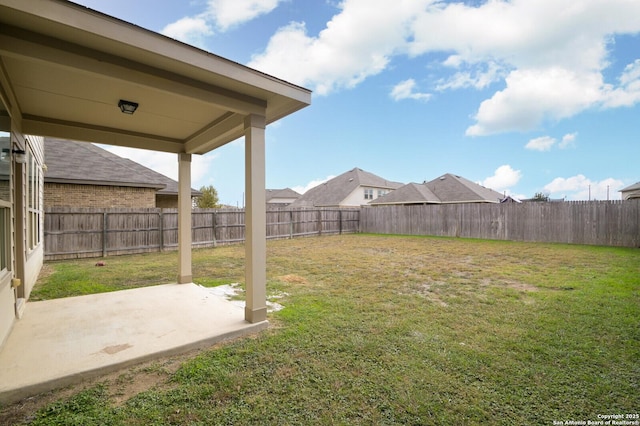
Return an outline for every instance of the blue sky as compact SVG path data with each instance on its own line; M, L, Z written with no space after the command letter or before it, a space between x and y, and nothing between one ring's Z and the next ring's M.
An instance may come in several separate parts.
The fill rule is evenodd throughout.
M267 187L304 190L355 167L401 183L429 181L445 173L457 174L496 190L520 197L530 197L539 192L567 200L620 199L619 190L640 180L640 1L618 0L469 0L464 2L424 0L170 0L159 3L155 0L76 0L81 4L314 90L312 105L267 128ZM224 204L242 205L244 186L244 142L240 139L193 161L193 186L215 185ZM112 150L176 179L177 171L176 156L114 148Z

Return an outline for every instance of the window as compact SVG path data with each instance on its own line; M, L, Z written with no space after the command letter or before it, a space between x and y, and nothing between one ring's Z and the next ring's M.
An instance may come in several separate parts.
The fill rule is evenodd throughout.
M373 200L373 189L367 188L368 189L364 189L364 199L367 200Z
M8 132L0 131L0 224L0 274L9 269L10 259L10 242L11 238L10 229L10 209L11 205L10 200L10 180L11 174L10 169L11 165L10 150L10 135Z
M8 247L9 243L9 229L7 225L8 221L9 213L9 209L5 207L0 207L0 273L4 272L8 269L9 261L9 255L8 257L9 249Z
M382 189L378 189L377 194L378 197L384 196L384 195L388 194L389 191L387 190Z
M39 165L30 148L27 151L27 208L28 212L27 231L27 241L28 249L32 250L40 244L41 234L41 226L42 212L41 199L42 177Z

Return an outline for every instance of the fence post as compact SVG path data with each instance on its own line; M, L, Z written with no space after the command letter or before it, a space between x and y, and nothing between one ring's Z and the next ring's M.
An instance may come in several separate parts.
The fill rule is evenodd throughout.
M217 218L216 211L212 212L212 231L213 243L213 247L216 247L217 245L216 234Z
M108 223L107 217L108 213L107 212L103 212L103 218L102 247L102 257L106 257L107 255L107 221Z
M318 216L317 220L318 230L318 235L321 235L322 233L322 213L321 209L318 209Z
M294 227L293 222L293 211L291 210L289 211L290 221L289 228L290 239L294 238L293 237L293 231Z
M164 249L164 226L163 211L161 208L158 214L159 216L159 250L161 253Z
M342 210L338 210L339 222L339 234L341 235L343 231L342 214Z

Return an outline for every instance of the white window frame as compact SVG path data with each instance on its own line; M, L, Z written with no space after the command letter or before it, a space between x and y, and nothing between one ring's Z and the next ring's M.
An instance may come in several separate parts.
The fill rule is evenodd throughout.
M27 147L27 165L26 175L27 183L26 187L27 193L27 250L30 252L37 248L41 243L42 210L41 201L42 173L36 158L30 146Z
M372 200L374 199L373 196L374 193L372 188L365 188L364 191L364 199L367 200Z
M11 271L11 228L10 224L11 212L11 203L0 200L0 210L3 214L0 214L0 234L2 235L2 239L0 242L0 282L2 282Z

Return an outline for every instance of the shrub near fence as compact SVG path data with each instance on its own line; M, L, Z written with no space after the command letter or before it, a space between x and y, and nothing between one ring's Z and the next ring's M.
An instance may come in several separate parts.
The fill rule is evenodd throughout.
M360 231L368 233L423 235L460 237L537 242L548 242L629 247L640 247L640 200L620 201L556 202L542 202L490 204L480 203L367 207L362 209L361 216Z
M75 258L100 257L176 249L178 244L177 209L104 209L50 208L44 212L44 244L46 260L57 260ZM311 235L358 232L360 209L305 209L301 210L267 210L267 239L292 238ZM192 247L212 247L217 245L243 242L245 237L245 215L243 210L196 209L192 211Z

